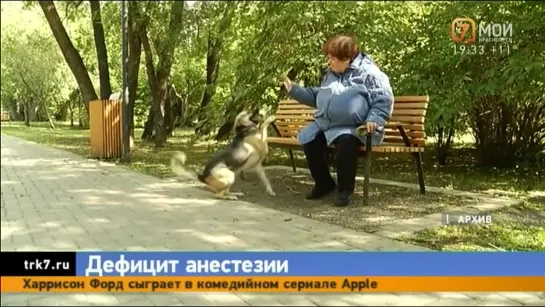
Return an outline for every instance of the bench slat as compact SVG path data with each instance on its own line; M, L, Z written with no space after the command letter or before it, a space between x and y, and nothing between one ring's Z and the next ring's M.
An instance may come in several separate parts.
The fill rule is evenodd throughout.
M294 130L285 130L279 129L280 132L282 137L297 137L298 131Z
M391 122L387 122L385 125L386 128L395 129L397 130L397 126L400 125L407 131L424 131L424 125L422 124L411 124L407 123Z
M404 103L423 102L429 102L429 97L427 96L397 96L394 98L394 102L397 103Z
M307 121L314 121L314 117L311 115L306 115L308 116L302 115L277 115L276 118L278 120L288 120Z
M401 146L397 144L382 143L381 145L372 147L372 152L393 153L403 153L420 152L424 152L426 148L422 147L411 147ZM360 146L359 150L363 151L367 151L365 146ZM330 147L334 149L335 146Z
M426 110L424 109L398 109L394 108L392 115L393 116L401 116L405 115L420 116L425 116L426 112Z
M402 137L400 136L386 136L384 139L383 144L392 143L400 144L404 145L405 143ZM409 140L411 144L421 146L425 146L425 141L424 139L414 138L410 138L409 136Z
M424 139L425 137L425 132L421 131L411 131L407 130L405 131L408 137L413 138L420 138ZM400 132L399 132L396 127L395 131L394 129L385 129L385 135L388 136L401 136Z
M283 100L278 104L283 105L281 104L286 105L292 105L294 104L307 106L303 104L302 104L295 100Z
M308 123L308 121L298 121L294 120L290 121L279 121L277 116L277 121L275 121L276 126L296 126L303 127L307 125Z
M393 153L405 153L420 152L424 152L425 148L423 147L412 147L392 146L385 146L382 145L378 146L372 147L372 152ZM360 150L365 151L366 151L366 147L361 145Z
M285 129L289 128L298 129L299 129L306 126L308 123L309 122L295 121L291 122L287 121L277 121L279 122L275 122L276 126L280 128L281 127Z
M424 122L424 117L416 116L392 116L390 119L390 121L395 122L408 123L412 123L423 124Z
M316 109L305 105L299 104L293 105L295 104L279 104L278 109L281 110L293 110L291 109L300 110L314 110Z
M394 112L395 110L396 109L427 109L428 103L426 102L404 102L402 103L394 104Z
M312 115L318 110L314 109L309 109L307 110L279 110L275 113L277 114L292 115L300 115L298 114L307 115Z
M298 140L295 138L277 137L268 137L267 140L269 144L291 144L295 145L300 144Z
M305 127L303 126L292 127L282 126L277 126L278 129L282 131L297 131L295 132L299 131Z

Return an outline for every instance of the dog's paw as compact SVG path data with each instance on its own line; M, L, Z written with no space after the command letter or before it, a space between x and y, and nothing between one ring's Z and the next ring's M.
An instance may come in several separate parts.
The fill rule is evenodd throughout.
M239 199L235 196L230 194L228 195L216 195L215 197L216 199L225 200L237 200Z
M244 195L244 193L242 192L230 192L229 194L230 196L243 197Z
M276 193L271 189L272 190L267 190L267 193L271 196L276 196Z
M223 195L221 196L216 196L216 198L223 200L238 200L237 196L231 195Z

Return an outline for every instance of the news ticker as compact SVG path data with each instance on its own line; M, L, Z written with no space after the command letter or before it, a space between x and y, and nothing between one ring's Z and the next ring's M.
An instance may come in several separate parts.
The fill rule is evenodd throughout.
M28 293L51 292L55 293L74 292L204 292L218 292L305 293L378 292L519 292L538 292L545 291L545 277L385 277L381 276L373 277L335 277L325 276L303 277L157 277L51 277L35 276L37 277L1 277L1 293Z
M204 277L208 276L223 277L269 277L358 276L368 276L389 277L393 276L422 277L468 277L472 276L489 277L545 277L545 252L394 252L333 251L335 252L1 252L2 259L1 276L109 276L113 277L136 276Z

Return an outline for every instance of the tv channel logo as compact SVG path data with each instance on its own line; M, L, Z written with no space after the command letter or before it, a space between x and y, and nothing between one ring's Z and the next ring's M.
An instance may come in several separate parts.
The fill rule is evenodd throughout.
M494 42L501 43L511 43L513 35L513 25L509 23L480 22L477 24L474 19L467 17L459 17L454 19L451 23L450 35L452 40L457 43L475 43L477 40L477 31L478 33L480 43Z
M471 18L464 18L460 17L455 19L451 22L451 26L450 35L452 40L457 43L474 43L476 40L476 22Z

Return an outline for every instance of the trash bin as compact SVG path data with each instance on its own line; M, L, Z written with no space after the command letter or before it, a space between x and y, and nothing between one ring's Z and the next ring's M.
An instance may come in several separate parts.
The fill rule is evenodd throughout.
M112 99L104 99L89 102L89 116L90 134L91 156L95 158L120 158L122 153L122 126L121 105L120 100Z

